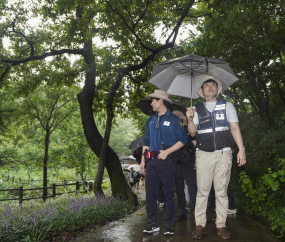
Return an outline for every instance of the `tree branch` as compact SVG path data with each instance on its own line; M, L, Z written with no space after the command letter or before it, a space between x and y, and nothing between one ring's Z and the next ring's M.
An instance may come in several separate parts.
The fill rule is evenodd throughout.
M63 104L57 108L56 109L54 113L55 116L56 114L56 112L62 107L71 101L75 99L75 98L67 101ZM56 119L56 117L52 122L50 126L51 128L53 126Z
M52 116L53 111L55 107L55 106L57 103L60 96L59 92L58 94L57 92L57 97L51 109L50 113L48 117L47 122L49 122ZM55 121L51 122L54 123L54 122ZM55 116L55 118L54 121L56 118ZM51 127L50 125L49 127Z
M115 10L110 4L109 1L106 1L106 2L109 6L111 9L112 10L119 16L126 26L131 32L137 40L142 47L147 50L153 52L153 50L145 45L143 43L139 36L135 33L135 32L128 24L122 15Z
M0 62L10 64L13 66L15 66L24 63L36 60L42 60L46 58L51 56L55 56L63 54L74 54L83 55L83 49L62 49L60 50L54 50L50 52L45 53L41 55L35 56L31 56L22 60L0 60Z
M66 118L67 117L73 112L77 110L77 108L75 108L73 109L64 116L63 117L57 124L56 123L52 129L51 128L50 134L56 129L59 124L63 122L64 118L65 120Z
M3 72L0 78L0 82L2 82L2 80L3 80L5 76L11 68L9 65L8 68L7 66L4 72Z
M191 0L188 4L186 8L184 10L180 18L177 23L172 32L166 41L167 44L169 42L171 37L174 35L173 39L172 40L173 44L174 43L177 37L179 29L183 21L188 14L190 9L194 3L195 1L196 0Z
M36 110L37 114L36 116L40 123L44 129L45 131L47 128L42 121L39 114L39 110L37 108L31 100L29 96L28 95L28 99L32 105L35 110Z

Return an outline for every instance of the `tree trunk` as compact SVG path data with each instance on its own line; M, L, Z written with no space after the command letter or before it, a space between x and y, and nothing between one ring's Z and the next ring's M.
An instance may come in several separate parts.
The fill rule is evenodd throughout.
M43 162L43 189L44 187L43 192L43 197L47 197L47 191L46 187L48 187L47 180L47 169L48 155L49 147L50 131L48 127L47 127L45 139L45 152Z
M81 116L84 132L88 143L93 152L99 157L100 157L101 148L103 143L103 139L101 135L98 130L94 120L92 108L95 91L95 78L96 74L95 61L93 54L92 44L92 40L88 40L84 45L84 51L83 55L86 62L88 66L88 70L86 71L85 84L82 92L78 95L78 99L80 107ZM121 167L120 162L115 152L108 146L106 160L107 158L106 166L110 179L112 188L112 192L115 197L125 200L129 201L133 206L137 205L137 199L136 197L130 188L123 174Z

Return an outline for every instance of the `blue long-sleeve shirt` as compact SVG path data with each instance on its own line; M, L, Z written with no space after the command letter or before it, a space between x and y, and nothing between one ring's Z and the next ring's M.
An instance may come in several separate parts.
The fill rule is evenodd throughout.
M170 147L179 141L186 145L187 139L183 126L180 125L181 120L168 109L166 113L160 117L159 123L159 127L157 129L158 113L148 118L144 139L143 146L150 146L150 151L157 151L164 150L162 143L164 141L165 145Z

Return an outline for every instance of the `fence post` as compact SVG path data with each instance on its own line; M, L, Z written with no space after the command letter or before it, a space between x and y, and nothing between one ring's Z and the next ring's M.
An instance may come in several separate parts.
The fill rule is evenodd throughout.
M88 187L87 184L88 184L86 180L84 183L84 188L86 195L88 191Z
M31 185L33 183L33 179L31 179Z
M92 192L93 190L93 182L89 182L89 192Z
M7 179L7 183L9 180L10 176L8 174Z
M52 184L52 197L55 197L56 195L56 184Z
M76 181L76 190L78 193L80 189L80 185L79 181Z
M19 178L19 182L21 182L21 178Z
M19 204L22 204L23 198L23 187L19 187Z
M14 182L14 175L12 178L12 182Z

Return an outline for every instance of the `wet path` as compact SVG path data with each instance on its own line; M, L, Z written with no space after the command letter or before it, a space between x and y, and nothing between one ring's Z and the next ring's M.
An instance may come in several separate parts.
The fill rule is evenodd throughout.
M145 230L147 220L146 215L146 208L144 207L132 214L122 219L115 221L103 226L99 226L91 232L76 238L75 241L80 242L140 242L144 241L163 242L180 242L197 241L192 239L191 236L192 231L195 227L194 216L194 211L190 211L188 214L188 221L176 222L174 228L174 236L168 235L164 237L162 221L163 208L159 208L160 231L152 234L145 234L141 231ZM265 226L241 213L237 213L236 215L229 215L227 221L227 227L234 237L229 241L250 242L256 242L260 241L269 242L276 242L278 241ZM215 224L215 211L212 209L208 209L207 214L209 221L205 229L205 235L199 241L226 241L217 235Z

